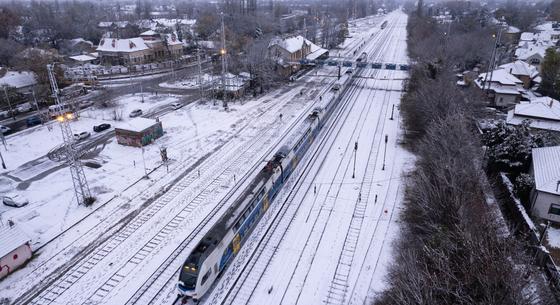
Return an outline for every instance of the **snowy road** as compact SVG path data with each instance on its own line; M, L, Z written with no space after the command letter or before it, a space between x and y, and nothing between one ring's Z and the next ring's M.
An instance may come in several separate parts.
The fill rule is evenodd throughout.
M254 245L254 250L247 250L247 256L239 255L232 265L244 261L239 272L226 272L210 296L205 300L205 304L367 304L383 286L383 280L391 253L391 242L398 230L396 225L402 198L402 175L411 158L397 143L400 134L398 109L404 72L363 70L348 90L339 114L332 124L323 134L323 138L315 144L315 152L307 152L307 166L290 179L291 186L285 187L279 197L277 216L261 223L245 247ZM370 61L395 62L406 62L406 14L394 11L389 17L389 24L383 32L372 38L373 43L366 47Z

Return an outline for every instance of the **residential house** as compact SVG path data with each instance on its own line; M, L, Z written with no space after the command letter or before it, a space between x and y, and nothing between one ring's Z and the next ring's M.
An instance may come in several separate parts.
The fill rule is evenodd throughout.
M4 75L0 77L0 87L10 87L15 89L18 93L23 94L30 93L33 89L37 82L37 77L33 72L29 71L7 71Z
M284 75L289 75L299 70L301 67L300 61L305 60L313 60L328 57L328 50L322 48L314 44L300 35L283 39L277 38L271 41L268 48L270 56L276 59L276 61L281 68L284 69Z
M489 90L491 100L491 104L497 107L508 107L514 105L520 101L522 92L524 91L523 86L523 82L504 69L498 69L491 72L480 74L474 82L478 88L484 91Z
M539 75L539 72L537 68L521 60L519 60L509 63L499 66L500 68L504 69L517 78L523 82L523 88L528 89L532 87L536 80Z
M511 125L520 125L524 120L529 120L531 128L556 132L560 132L560 102L549 97L540 97L532 99L530 102L523 102L517 105L512 109L508 111L506 122Z
M0 279L5 277L21 266L32 257L32 251L30 244L31 239L21 230L17 226L11 223L7 226L0 226Z
M119 65L134 65L169 59L176 59L183 55L183 43L177 39L176 34L160 34L150 30L141 34L140 37L126 39L108 38L103 38L98 46L97 51L102 64Z
M531 193L531 212L533 216L555 222L560 222L560 146L536 148L532 149L532 166L531 170L534 176L535 186Z

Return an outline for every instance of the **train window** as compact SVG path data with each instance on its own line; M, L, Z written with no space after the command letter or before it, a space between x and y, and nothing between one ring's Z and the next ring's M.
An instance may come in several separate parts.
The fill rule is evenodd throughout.
M206 274L202 277L201 281L201 285L205 285L204 284L207 280L210 275L211 275L212 269L210 268Z

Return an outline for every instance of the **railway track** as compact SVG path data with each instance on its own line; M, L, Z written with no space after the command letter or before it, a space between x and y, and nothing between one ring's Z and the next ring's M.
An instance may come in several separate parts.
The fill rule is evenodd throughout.
M69 288L95 265L110 253L117 246L126 239L161 209L166 204L156 204L151 205L127 224L119 228L108 230L114 235L95 244L91 248L95 253L91 255L87 253L74 259L70 262L68 267L57 270L57 272L40 283L40 287L34 287L33 291L23 296L16 301L16 304L50 304L59 295ZM162 197L161 202L169 202L168 198L173 198L198 178L199 176L191 175L183 178L178 184L176 188L173 188ZM261 116L276 109L281 109L282 103L268 103L260 113L253 119L257 119ZM208 162L199 169L203 177L209 167L217 165ZM225 146L224 150L226 155L221 158L228 161L228 155L232 153ZM104 242L108 247L102 247L103 250L95 250ZM41 271L47 267L43 263L36 271ZM57 276L60 274L67 274L67 276ZM252 143L258 143L258 139ZM243 156L242 152L237 156ZM175 224L171 223L168 225L172 226ZM253 131L257 136L258 132Z
M253 259L250 264L245 267L241 276L237 279L233 289L227 292L221 303L218 303L212 300L211 304L230 304L234 302L237 304L246 304L253 294L254 290L262 277L266 267L275 255L277 247L278 246L291 222L295 216L295 211L291 217L286 229L280 229L280 232L285 232L281 235L270 234L261 241L263 244L259 245L258 249L251 257L255 257L258 259ZM278 232L278 221L273 227L272 232ZM351 248L351 243L349 238L345 248L347 249ZM357 204L355 208L355 212L363 209L363 206L361 207ZM257 277L249 277L248 274L252 274L255 273L261 275ZM387 105L385 105L382 117L387 111ZM356 219L359 219L359 213L356 213ZM284 219L285 215L283 213L280 219ZM241 292L242 288L246 290L241 293ZM362 121L362 129L363 127L364 121ZM265 256L264 251L268 251ZM372 141L371 145L373 146L374 142ZM384 95L388 95L386 91ZM384 105L386 99L384 97ZM289 204L288 204L288 206L294 206ZM343 272L341 269L339 273ZM253 287L251 288L247 289L247 287ZM309 186L307 190L309 192Z

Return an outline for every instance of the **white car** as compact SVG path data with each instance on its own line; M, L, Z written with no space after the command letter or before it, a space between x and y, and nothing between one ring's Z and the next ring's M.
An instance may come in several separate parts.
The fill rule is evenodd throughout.
M175 102L171 104L171 107L175 110L182 108L184 105L184 104L177 102Z
M132 118L141 116L143 113L141 109L136 109L132 111L128 116Z
M3 125L0 125L0 132L3 134L7 133L12 130L8 127Z
M31 105L28 103L23 103L19 105L16 108L19 113L23 113L31 111L32 109Z
M3 196L2 197L2 201L4 205L14 207L22 207L28 204L29 202L30 201L21 195L15 194L7 194Z
M85 131L83 132L82 132L78 134L74 134L74 138L76 141L80 141L85 139L91 136L90 132Z

